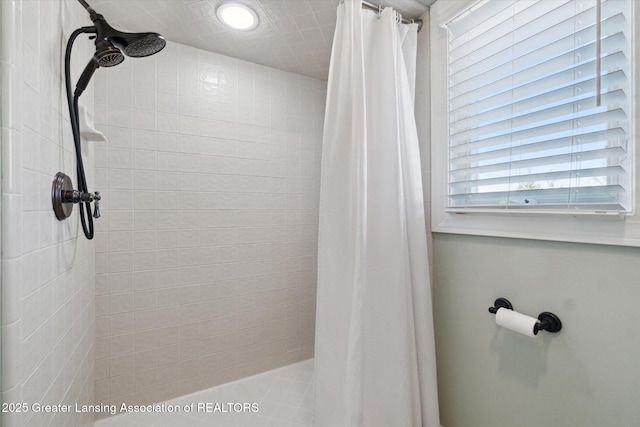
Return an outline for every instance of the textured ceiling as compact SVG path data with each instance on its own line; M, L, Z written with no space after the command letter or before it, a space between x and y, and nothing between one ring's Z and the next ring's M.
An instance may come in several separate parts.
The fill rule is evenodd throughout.
M331 46L335 27L337 0L233 0L251 6L259 16L260 24L255 30L247 32L232 30L221 23L216 16L216 7L227 0L87 0L114 27L134 32L153 31L161 33L166 39L187 45L323 80L327 79ZM435 0L370 0L371 3L381 3L385 6L392 6L406 18L416 18L422 15Z

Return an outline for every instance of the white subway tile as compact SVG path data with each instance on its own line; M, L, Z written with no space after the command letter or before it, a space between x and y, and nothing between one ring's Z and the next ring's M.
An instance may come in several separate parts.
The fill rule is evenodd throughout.
M128 108L109 106L108 109L108 123L109 127L118 127L126 129L129 129L133 127L133 110Z
M135 109L142 110L156 111L157 107L157 93L154 91L135 90L133 93L133 106Z
M178 93L181 98L190 98L196 100L199 98L199 84L198 80L192 79L178 79Z
M136 372L135 377L135 389L137 390L148 389L146 388L154 387L158 385L158 371L155 367L154 369L145 370ZM158 401L152 398L151 402L155 402Z
M109 211L107 216L110 231L128 231L133 230L133 213L130 211Z
M128 393L132 393L134 389L134 383L133 374L127 374L116 377L110 377L110 396L115 397L125 395Z
M139 129L135 129L133 132L133 147L138 150L157 150L156 132L152 131Z
M157 326L160 328L174 326L178 326L180 323L180 310L176 305L171 307L159 308L157 311L158 317L158 321Z
M176 114L178 113L178 95L173 94L158 92L157 97L157 110L159 113ZM179 112L183 115L182 111ZM160 74L159 77L160 80Z
M96 318L96 333L101 339L96 351L102 360L111 353L111 379L106 382L104 365L95 386L100 398L146 399L194 389L207 381L199 376L204 371L205 355L228 379L238 374L232 366L239 360L252 364L265 350L278 362L286 361L283 352L298 349L309 338L295 340L298 329L311 336L314 330L286 322L310 310L301 299L305 294L312 303L317 233L318 186L321 137L310 132L321 133L325 86L313 80L171 43L160 56L104 71L95 94L110 95L108 111L108 162L101 158L95 180L108 185L105 228L97 238L107 233L108 245L99 245L96 257L96 272L100 273L98 312L104 314L104 297L108 295L111 314ZM34 210L45 206L48 201L35 199L28 201ZM299 286L310 291L305 293L288 293ZM32 177L32 186L39 186L44 179ZM98 149L96 153L104 157L107 149ZM266 329L269 322L278 322L274 328Z
M134 88L144 90L153 91L157 91L157 77L156 58L147 58L143 61L139 61L135 62L133 68Z
M23 146L20 132L3 127L2 132L2 188L4 194L20 194L22 187L22 172ZM3 71L6 64L0 64ZM3 114L6 107L3 105Z
M154 271L139 271L135 272L133 277L135 290L142 290L153 289L160 286L158 278L158 272Z
M164 336L163 330L153 329L148 330L136 332L134 336L135 340L134 344L135 346L135 351L140 351L153 349L157 349L159 344L159 334L161 334L160 337Z
M122 251L130 251L134 249L133 242L133 231L110 231L105 237L109 244L109 248L113 250Z
M148 291L139 291L135 293L135 307L136 311L143 310L148 310L156 308L158 303L157 292L156 290L150 290Z
M157 170L157 155L155 151L139 150L134 150L133 155L133 164L135 169L140 169Z
M2 247L3 259L10 259L18 257L22 254L22 239L20 236L22 229L22 212L23 208L22 195L3 194L2 199ZM29 188L28 190L34 191L35 189Z
M113 356L109 358L109 376L112 378L118 376L132 373L134 369L134 363L133 353L126 354L117 356Z
M157 129L157 113L154 111L148 111L144 110L134 109L133 114L133 128L138 129L153 131Z
M114 355L130 353L133 351L133 333L117 335L112 335L110 338L110 345L109 343L110 351L110 355Z
M108 107L118 107L129 108L129 109L133 107L133 93L129 87L117 86L108 86Z
M109 295L109 314L113 315L131 312L134 310L134 302L133 293L123 293L121 294L113 294Z
M179 130L180 134L193 135L201 135L201 121L195 117L181 116L179 118Z
M20 301L22 296L22 260L18 258L2 260L2 281L3 285L2 304L2 324L6 325L14 323L19 320L21 313Z
M165 172L158 174L158 182L157 180L158 187L164 191L176 191L180 189L180 180L178 172Z
M157 264L166 268L172 268L180 266L178 254L178 249L170 249L168 250L158 250L156 254L157 260Z
M132 65L130 61L125 61L117 67L110 68L107 73L107 81L109 87L116 86L126 87L131 88L133 83L133 72Z
M2 364L4 373L2 379L4 388L8 390L18 386L21 379L22 368L23 364L22 362L21 327L21 322L18 321L10 324L5 324L1 327L3 343L3 347Z
M158 147L158 151L162 151L176 153L180 151L180 138L178 134L170 133L158 133L157 135Z
M133 291L134 275L130 272L126 272L124 273L109 273L109 293L123 293Z
M124 313L114 314L109 315L109 321L108 325L109 335L112 336L124 334L128 333L133 332L134 328L134 317L133 312Z
M176 114L161 113L157 113L157 129L159 132L178 133L180 130L179 116Z
M129 190L133 189L134 185L133 178L133 172L129 169L111 169L110 167L108 174L108 185L109 189L114 190ZM130 166L130 150L124 150L129 152L129 156L125 157L119 157L120 162L117 163L118 166ZM110 164L112 163L110 160Z
M157 349L151 350L146 350L135 353L134 358L134 362L137 369L141 370L152 369L158 366L159 355Z
M157 267L156 256L156 251L135 251L134 254L134 271L149 270L153 270Z
M158 73L157 80L157 84L159 93L163 93L171 95L176 95L179 93L179 89L177 72L171 72L166 69L160 69Z
M133 271L133 261L132 252L111 252L109 258L109 273L120 273L124 272Z
M180 60L179 63L179 79L191 79L196 80L199 78L198 69L198 60ZM208 80L202 77L206 77L201 74L200 77L201 80ZM215 77L217 83L217 74L216 72ZM215 76L212 72L209 76Z
M139 331L151 329L158 328L159 324L158 319L158 310L145 310L143 311L137 311L134 313L135 331Z
M102 327L101 329L96 328L96 349L95 354L96 358L107 358L110 353L110 342L108 338L107 339L108 334L108 330L103 334L97 334L103 331ZM106 320L106 318L99 318L102 320ZM96 326L97 326L99 322L96 322Z
M145 250L156 249L157 245L157 232L154 230L150 231L135 231L133 236L134 240L134 250Z
M105 357L106 358L97 358L95 361L95 380L102 380L109 377L109 366L110 359Z

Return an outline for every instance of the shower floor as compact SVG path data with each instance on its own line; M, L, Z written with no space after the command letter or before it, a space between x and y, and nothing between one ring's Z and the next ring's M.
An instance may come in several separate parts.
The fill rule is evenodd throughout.
M304 361L199 392L163 402L167 405L179 405L183 407L190 404L210 404L209 410L216 410L207 414L205 406L202 412L183 413L128 413L101 420L94 427L275 427L308 427L312 425L313 410L314 370L313 359ZM249 412L220 412L228 407L214 405L226 405L231 402L236 403L256 403L259 411Z

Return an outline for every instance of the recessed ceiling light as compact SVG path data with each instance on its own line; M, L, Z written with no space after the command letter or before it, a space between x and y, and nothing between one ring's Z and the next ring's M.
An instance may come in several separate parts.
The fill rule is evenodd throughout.
M252 9L245 5L240 3L222 3L217 9L216 13L219 19L226 25L234 29L241 30L250 30L254 28L258 25L258 16Z

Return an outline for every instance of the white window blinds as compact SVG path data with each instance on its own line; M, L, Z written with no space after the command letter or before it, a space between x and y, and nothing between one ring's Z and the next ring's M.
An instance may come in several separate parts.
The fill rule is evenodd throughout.
M631 2L626 0L486 0L477 3L446 24L448 35L448 122L449 145L448 174L448 211L481 210L532 210L556 212L628 212L632 210L633 159L630 139L631 97Z

